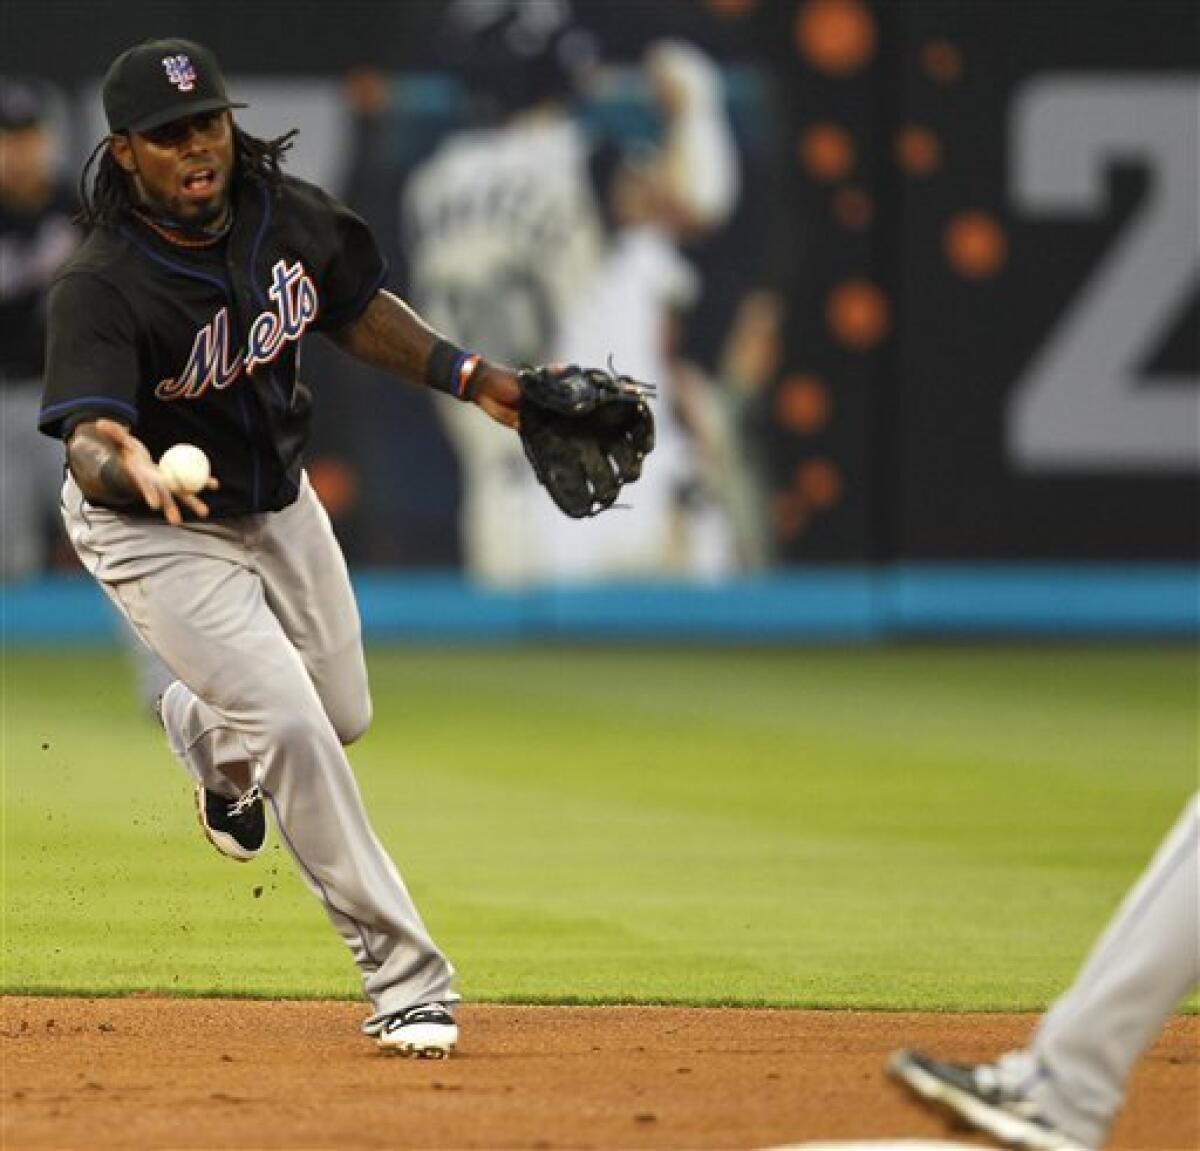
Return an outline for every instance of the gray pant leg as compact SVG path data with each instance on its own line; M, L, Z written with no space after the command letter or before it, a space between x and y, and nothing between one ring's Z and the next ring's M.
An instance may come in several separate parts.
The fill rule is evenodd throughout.
M153 710L155 700L162 695L175 678L153 650L142 641L140 636L124 625L122 620L122 639L133 668L136 697L143 710L150 714Z
M343 623L315 626L335 648L347 624L357 638L357 615L337 543L308 505L308 496L300 507L230 525L177 530L157 521L138 521L82 506L73 516L68 501L68 524L84 565L110 584L125 613L187 686L170 690L169 723L176 746L201 731L209 733L192 744L188 758L235 756L253 762L283 841L355 957L374 1010L364 1029L377 1031L386 1015L420 1002L453 1000L453 969L433 943L395 867L371 829L341 741L299 652L268 600L298 604L296 590L307 583L308 609L326 621L344 616ZM326 675L366 685L361 650L356 640L349 648L327 653ZM361 698L355 711L361 720L370 707Z
M1043 1019L1031 1048L1047 1074L1031 1092L1051 1117L1088 1146L1101 1146L1124 1097L1132 1067L1188 993L1200 982L1200 798L1193 798L1100 938L1069 991L1057 1001Z
M267 603L300 655L330 720L344 746L352 743L368 730L372 712L359 615L346 565L327 514L304 475L297 501L283 511L264 519L264 528L255 539L254 560L262 579Z
M223 772L224 766L251 763L252 755L238 732L227 725L217 713L202 703L181 680L173 680L162 693L162 717L171 751L193 781L223 797L236 798L239 790Z
M366 731L371 719L371 705L359 618L347 570L326 513L305 478L300 496L295 505L272 517L255 517L253 561L262 581L267 604L298 651L321 700L322 706L343 745L350 745ZM179 683L163 694L163 714L174 752L195 779L222 794L230 794L229 785L216 767L247 762L250 757L239 734L226 725Z
M231 798L237 794L237 790L222 771L228 765L250 763L257 782L261 784L260 766L240 734L179 680L170 685L163 698L163 717L173 752L192 778L208 789ZM358 922L331 905L326 893L313 885L312 877L297 860L306 883L322 902L330 921L349 949L365 980L377 980L380 964ZM294 846L285 837L284 842L295 858Z

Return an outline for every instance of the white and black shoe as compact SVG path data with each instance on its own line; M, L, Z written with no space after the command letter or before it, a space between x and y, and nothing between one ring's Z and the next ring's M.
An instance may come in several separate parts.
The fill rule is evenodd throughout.
M916 1051L902 1050L893 1054L888 1065L889 1074L921 1098L947 1109L969 1125L988 1134L1004 1145L1029 1151L1091 1151L1087 1147L1056 1127L1021 1089L1011 1083L998 1064L961 1064L939 1061Z
M435 1002L409 1008L390 1017L385 1023L377 1038L379 1049L386 1053L416 1058L439 1059L447 1058L457 1046L458 1028L453 1015L446 1004Z
M200 786L196 788L196 803L199 820L206 837L220 853L239 862L247 862L255 858L264 848L267 830L264 800L260 789L256 783L234 800Z
M240 862L247 862L255 858L262 850L266 839L266 820L264 803L260 788L255 784L237 798L231 799L198 785L195 791L195 800L199 822L207 839L221 854ZM166 724L162 709L165 690L154 699L153 708L156 719L166 735Z

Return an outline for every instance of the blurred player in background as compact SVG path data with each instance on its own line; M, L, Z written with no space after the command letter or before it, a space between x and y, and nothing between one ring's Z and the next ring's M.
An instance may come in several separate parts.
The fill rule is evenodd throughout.
M611 354L619 371L666 385L655 410L659 439L654 459L628 502L636 512L579 523L565 522L533 482L515 440L465 420L448 404L439 407L463 467L462 533L468 569L490 581L661 572L688 566L679 548L679 496L695 467L669 391L671 316L691 305L699 291L697 276L675 247L679 236L698 236L726 221L739 192L736 154L722 106L719 74L703 54L683 43L656 44L647 55L642 76L665 121L662 147L623 150L591 140L570 111L570 102L598 76L596 42L573 23L569 3L516 1L452 4L447 11L447 60L470 87L476 127L450 135L412 175L403 198L403 224L415 302L450 337L507 362L532 363L544 359L603 364Z
M71 223L75 196L58 180L57 145L46 93L32 81L0 76L0 525L0 578L9 582L37 575L48 568L54 539L58 536L57 493L62 477L62 453L49 440L32 434L40 407L45 344L46 294L54 274L79 243L80 235Z
M783 304L777 293L763 288L748 291L739 303L715 372L710 374L698 364L678 358L672 365L672 388L676 409L690 436L698 498L719 506L721 517L703 517L717 529L706 533L695 532L690 545L694 568L712 574L726 575L731 564L740 572L762 571L773 561L773 533L769 515L769 487L760 421L765 390L778 369L782 350Z
M1103 1146L1125 1094L1133 1066L1186 996L1200 983L1200 797L1193 797L1094 947L1071 988L1045 1014L1028 1048L1005 1055L994 1064L967 1065L945 1062L914 1051L896 1052L889 1066L891 1074L922 1098L941 1106L1007 1145L1044 1151L1093 1151Z
M43 573L52 563L55 540L61 537L58 491L62 478L62 452L48 439L30 434L40 410L44 361L47 292L57 270L75 250L83 236L71 221L76 209L76 194L59 176L60 148L45 90L32 80L0 77L0 442L0 579L17 581ZM148 715L171 677L163 665L122 621L120 632L135 665L138 696Z

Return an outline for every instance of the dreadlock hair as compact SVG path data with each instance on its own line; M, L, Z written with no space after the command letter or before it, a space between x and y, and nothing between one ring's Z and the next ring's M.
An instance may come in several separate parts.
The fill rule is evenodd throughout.
M121 216L136 207L132 182L117 163L108 146L109 137L105 137L93 150L82 170L78 188L80 209L72 220L90 232L93 228L115 225ZM245 178L266 188L276 197L281 193L283 156L292 147L299 130L294 129L274 139L264 140L253 136L234 125L235 176Z

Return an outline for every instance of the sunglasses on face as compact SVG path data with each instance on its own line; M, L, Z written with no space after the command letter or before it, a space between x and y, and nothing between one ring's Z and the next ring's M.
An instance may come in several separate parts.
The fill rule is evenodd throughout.
M202 135L213 134L223 122L226 113L223 109L182 118L138 134L157 146L175 146L187 140L193 132Z

